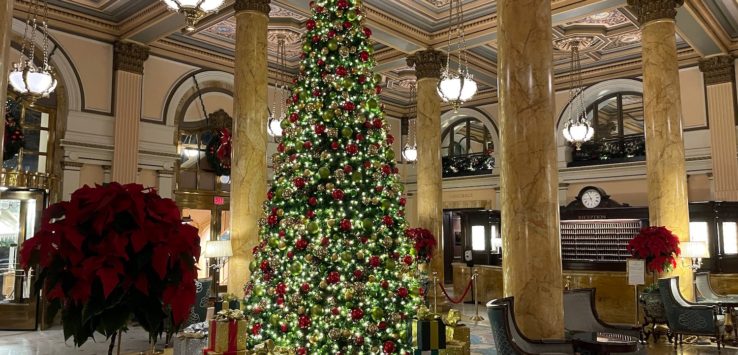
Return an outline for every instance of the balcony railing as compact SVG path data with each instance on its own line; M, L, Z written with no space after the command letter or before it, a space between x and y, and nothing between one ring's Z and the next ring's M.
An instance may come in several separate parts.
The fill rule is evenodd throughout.
M477 153L473 154L454 156L446 156L442 158L442 172L443 178L491 174L495 164L495 158L486 153Z
M639 161L645 160L645 137L641 134L621 137L604 139L583 143L580 151L573 151L573 157L572 162L568 163L568 166L580 166L606 164Z

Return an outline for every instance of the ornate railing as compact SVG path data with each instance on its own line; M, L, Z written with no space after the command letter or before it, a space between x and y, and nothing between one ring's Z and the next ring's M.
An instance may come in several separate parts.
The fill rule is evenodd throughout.
M642 134L622 137L592 141L582 144L581 150L574 151L572 161L567 166L579 166L616 163L645 160L645 138Z
M495 164L495 158L486 153L477 153L473 154L456 156L447 156L442 158L442 174L444 178L452 177L469 176L488 174L491 174Z

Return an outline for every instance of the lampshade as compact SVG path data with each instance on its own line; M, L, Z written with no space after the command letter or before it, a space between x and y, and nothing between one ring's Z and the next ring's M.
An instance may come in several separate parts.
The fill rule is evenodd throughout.
M586 123L575 122L569 125L563 129L563 134L566 140L574 143L581 142L585 142L591 139L594 133L594 129Z
M230 257L233 255L232 248L230 240L216 240L212 241L207 241L204 256L209 258Z
M709 258L710 254L706 243L702 241L697 242L693 241L688 242L684 242L680 243L681 254L680 256L684 258Z

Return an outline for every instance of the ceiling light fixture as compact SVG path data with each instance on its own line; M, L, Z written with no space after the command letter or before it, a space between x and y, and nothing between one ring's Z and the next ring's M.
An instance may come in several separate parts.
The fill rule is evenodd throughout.
M569 117L562 132L565 139L576 147L576 150L580 150L583 143L591 140L594 134L594 130L587 117L587 113L584 107L583 94L584 88L582 82L581 63L579 51L582 44L579 40L575 38L561 45L570 47L571 58L569 78Z
M49 63L48 42L48 5L45 0L42 5L37 0L31 2L26 21L19 62L14 64L9 74L9 82L13 89L20 94L32 104L38 99L42 97L47 97L54 91L57 84L56 76L53 69ZM35 42L37 31L43 34L42 62L41 66L37 66L34 62L35 54ZM43 9L43 17L39 18L39 10Z
M450 25L448 33L448 51L445 69L442 73L438 85L437 90L439 95L444 101L452 104L456 113L461 105L472 98L477 93L478 86L469 70L465 38L463 26L464 22L463 8L461 0L451 0L449 7L449 21ZM455 55L458 66L456 70L451 69L451 60ZM456 39L452 41L452 33L456 33Z
M195 26L199 20L200 20L205 16L210 13L216 12L223 4L225 0L163 0L168 8L184 15L186 24L185 31L190 32L196 30Z
M286 78L283 78L281 72L287 69L286 64L286 35L282 33L277 35L278 40L277 47L277 64L280 68L276 80L272 100L272 109L268 121L268 133L276 139L281 137L283 134L283 129L281 126L285 109L285 104L284 91L288 90ZM277 105L278 101L280 110L277 112Z

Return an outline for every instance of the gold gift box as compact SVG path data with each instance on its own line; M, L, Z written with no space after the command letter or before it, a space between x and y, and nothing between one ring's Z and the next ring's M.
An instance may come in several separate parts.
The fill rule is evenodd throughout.
M228 343L230 327L232 322L237 323L236 330L237 334L236 343L236 349L231 351L244 351L243 355L245 355L246 347L247 322L244 320L218 321L212 320L210 327L210 336L215 336L213 349L207 349L207 354L217 355L229 351ZM241 353L237 353L238 355L242 355Z
M449 340L456 340L460 342L470 343L470 328L461 324L453 326L446 326L446 338Z
M461 342L456 340L447 340L446 348L442 354L449 355L470 355L470 344Z

